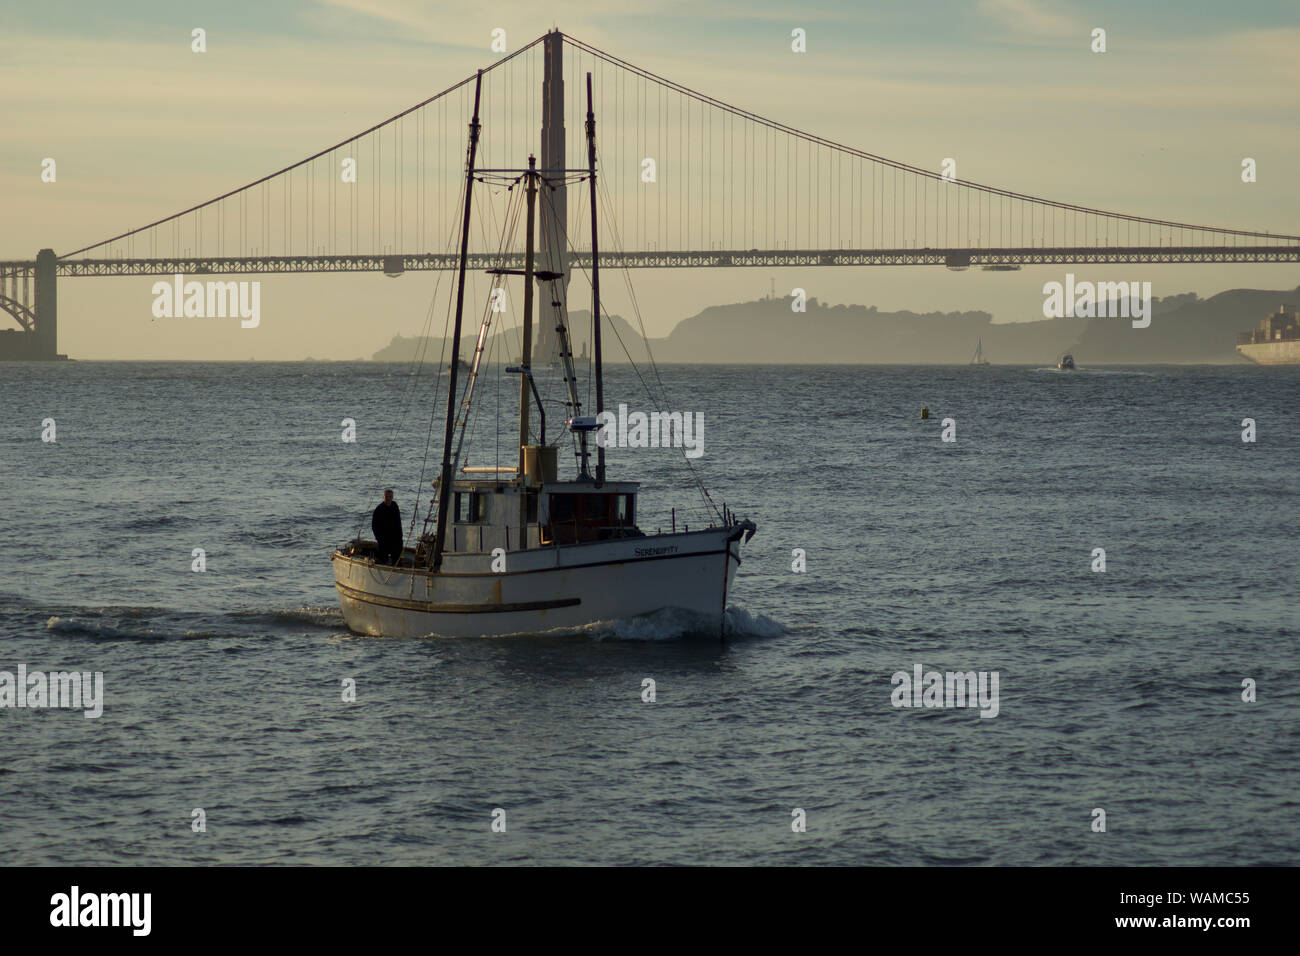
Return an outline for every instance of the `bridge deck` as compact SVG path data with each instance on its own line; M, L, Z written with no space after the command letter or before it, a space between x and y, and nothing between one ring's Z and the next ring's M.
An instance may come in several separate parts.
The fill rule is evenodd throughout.
M780 249L602 252L604 267L657 268L773 267L778 266L887 266L920 265L960 267L1128 263L1277 263L1300 262L1300 243L1269 245L1081 247L789 250ZM110 276L303 273L330 272L386 272L392 274L410 271L449 270L456 268L455 254L420 253L399 255L335 255L263 257L185 257L90 259L60 259L57 264L58 276ZM523 268L522 253L498 254L471 253L471 268ZM35 267L35 261L0 261L0 275L30 275ZM569 257L570 268L590 268L590 253L577 252Z

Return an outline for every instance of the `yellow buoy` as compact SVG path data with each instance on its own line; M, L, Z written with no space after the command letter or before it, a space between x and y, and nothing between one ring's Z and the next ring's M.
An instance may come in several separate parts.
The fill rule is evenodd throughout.
M929 411L928 407L922 407L920 417L924 420L929 418Z

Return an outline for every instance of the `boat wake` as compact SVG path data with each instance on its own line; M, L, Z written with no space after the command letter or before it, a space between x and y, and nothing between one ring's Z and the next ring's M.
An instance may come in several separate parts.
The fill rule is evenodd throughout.
M45 620L45 630L53 635L101 640L132 640L151 641L262 636L270 636L287 630L300 632L308 628L336 632L347 629L341 611L334 607L312 607L242 610L219 614L200 612L185 612L164 608L124 607L106 607L93 609L73 609L50 616Z
M87 637L98 640L125 640L156 641L182 639L199 639L226 636L218 631L194 630L180 631L143 626L136 627L85 619L69 619L52 615L45 623L46 630L52 634L67 637Z
M345 630L346 626L341 609L336 606L320 607L303 606L295 609L275 609L263 611L252 611L234 612L232 616L252 621L260 621L274 626L311 627L332 631Z
M1141 370L1111 369L1077 367L1072 369L1060 369L1056 367L1038 367L1030 370L1036 373L1048 373L1056 375L1081 377L1086 376L1109 376L1113 375L1132 376L1150 376L1155 373Z
M753 615L739 607L728 607L724 624L724 633L728 636L770 638L780 637L787 633L786 628L774 619L761 613Z
M492 635L501 639L580 637L595 641L663 642L695 640L718 641L718 618L679 608L664 608L648 614L613 620L601 620L577 626L561 627L539 632L526 632ZM726 639L731 640L756 637L765 638L782 636L787 632L780 623L761 613L756 616L740 608L728 607L723 622L723 632ZM470 641L483 638L465 638ZM440 639L436 634L429 638Z
M47 617L44 629L52 635L95 640L156 641L259 636L271 636L277 632L316 629L338 633L347 629L339 608L306 606L297 608L235 610L223 615L178 611L165 608L117 607L74 609ZM678 608L666 608L645 615L526 634L499 635L505 637L583 637L597 641L621 641L640 642L718 639L717 618ZM785 627L766 614L752 614L740 607L727 607L722 629L726 639L771 638L787 634Z
M645 615L588 625L581 630L598 640L639 641L670 641L702 638L716 641L718 637L718 619L679 608L667 608ZM728 606L723 621L723 634L728 639L780 637L786 633L785 628L775 620L763 614L753 615L741 608Z

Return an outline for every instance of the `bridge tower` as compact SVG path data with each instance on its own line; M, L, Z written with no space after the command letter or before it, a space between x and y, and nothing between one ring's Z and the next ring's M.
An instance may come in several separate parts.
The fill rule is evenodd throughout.
M51 248L40 251L36 260L10 261L0 263L0 311L8 314L21 326L20 330L0 329L0 361L27 360L52 360L66 357L57 354L57 300L56 291L57 257Z
M544 366L558 360L560 339L555 332L567 303L567 292L570 274L567 251L567 194L563 174L551 174L552 185L543 187L540 208L540 270L563 273L563 278L553 285L547 281L540 288L538 334L532 357L533 364ZM542 170L566 170L563 64L563 34L555 30L545 35L542 100L541 165ZM550 289L558 289L558 301L553 301Z
M52 249L46 248L38 252L35 269L35 310L38 358L44 360L58 359L57 346L57 257Z

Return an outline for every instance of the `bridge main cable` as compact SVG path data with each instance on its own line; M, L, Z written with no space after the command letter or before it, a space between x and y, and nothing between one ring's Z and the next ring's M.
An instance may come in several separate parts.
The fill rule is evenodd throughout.
M312 162L381 129L426 106L472 83L476 77L472 75L412 106L334 145L321 150L299 161L225 193L176 213L101 241L58 256L59 259L66 259L129 237L180 218L196 211L223 201ZM480 71L485 74L499 68L543 41L545 36L535 39Z
M761 116L743 108L735 106L646 70L586 43L568 34L563 34L566 41L594 57L701 103L817 145L949 185L962 186L1005 198L1034 203L1063 210L1112 219L1187 230L1300 242L1300 235L1280 234L1193 224L1131 215L1047 199L961 179L946 179L939 173L873 154Z

